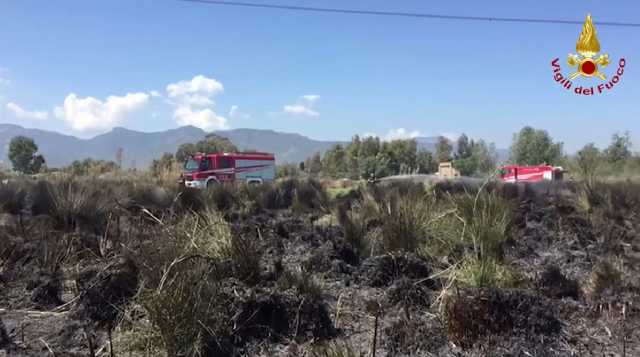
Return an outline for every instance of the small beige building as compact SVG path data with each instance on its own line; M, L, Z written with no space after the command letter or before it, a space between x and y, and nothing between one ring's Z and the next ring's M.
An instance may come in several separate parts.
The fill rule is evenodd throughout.
M448 179L452 179L459 178L460 176L460 172L456 169L453 166L451 162L441 162L439 165L438 176L441 178Z

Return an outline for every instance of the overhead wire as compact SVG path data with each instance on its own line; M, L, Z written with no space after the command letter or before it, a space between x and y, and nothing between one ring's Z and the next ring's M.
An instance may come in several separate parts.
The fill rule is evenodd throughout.
M390 16L446 20L471 21L498 22L523 23L546 24L561 24L582 25L584 21L557 19L530 18L508 17L476 16L440 14L409 12L384 11L318 7L276 4L260 3L237 1L213 0L179 0L177 1L223 6L245 7L295 11L315 12L322 13L335 13L357 15ZM640 27L640 23L621 22L609 21L594 21L594 25L603 26L630 27Z

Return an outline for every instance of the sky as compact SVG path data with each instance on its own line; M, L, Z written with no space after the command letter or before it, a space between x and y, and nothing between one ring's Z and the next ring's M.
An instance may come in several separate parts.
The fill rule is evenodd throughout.
M640 145L640 28L595 26L603 52L609 53L612 62L604 71L609 79L614 75L621 57L626 60L625 71L613 89L596 96L575 95L572 90L579 85L590 87L603 82L597 79L576 79L570 92L554 81L551 60L559 58L564 76L572 72L566 62L567 54L573 53L582 25L482 22L301 12L211 5L170 0L55 1L1 0L0 5L0 122L55 131L86 138L110 131L116 125L149 133L191 124L207 130L242 128L257 128L299 133L320 140L348 140L353 134L377 135L385 139L439 135L454 137L462 133L508 148L514 133L526 125L547 130L555 140L562 141L569 153L591 141L604 148L614 133L629 131L638 151ZM589 12L595 21L640 22L640 2L632 1L577 0L524 2L518 1L253 0L260 3L473 16L544 18L582 21Z

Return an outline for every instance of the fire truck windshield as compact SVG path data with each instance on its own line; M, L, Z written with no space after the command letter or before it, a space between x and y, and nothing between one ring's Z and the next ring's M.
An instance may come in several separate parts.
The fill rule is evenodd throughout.
M185 170L190 172L197 171L199 168L199 163L197 160L193 159L190 159L186 161L184 167Z

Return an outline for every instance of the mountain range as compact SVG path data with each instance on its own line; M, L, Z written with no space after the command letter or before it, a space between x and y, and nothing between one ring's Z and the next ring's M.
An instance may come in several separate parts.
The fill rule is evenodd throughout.
M195 142L204 138L208 133L197 127L187 126L156 132L141 132L118 127L107 133L88 139L83 139L51 131L26 128L12 124L0 124L0 165L8 166L8 148L11 138L20 135L32 138L39 147L39 152L43 154L49 167L58 167L68 165L75 160L90 158L98 160L115 160L118 147L123 149L123 166L127 167L146 168L154 158L160 157L164 152L174 153L181 144ZM256 150L274 153L278 163L298 163L318 152L322 153L335 144L346 144L346 142L314 140L299 134L260 129L234 129L215 131L215 134L228 138L241 150ZM420 148L434 152L437 137L417 137L416 140Z

